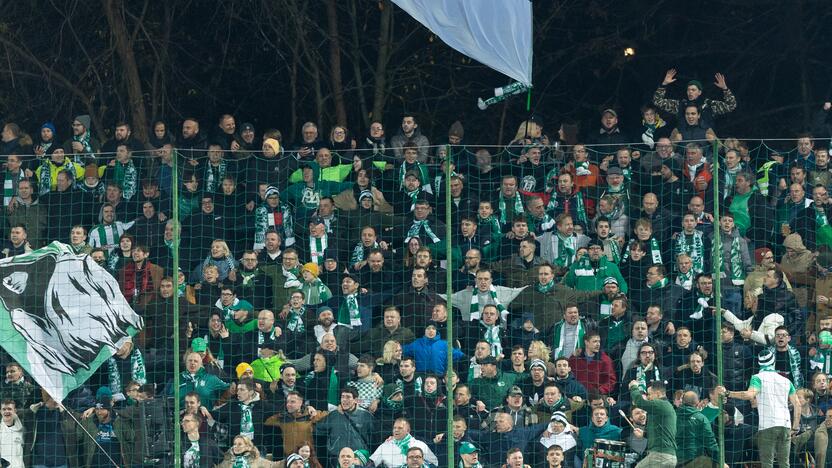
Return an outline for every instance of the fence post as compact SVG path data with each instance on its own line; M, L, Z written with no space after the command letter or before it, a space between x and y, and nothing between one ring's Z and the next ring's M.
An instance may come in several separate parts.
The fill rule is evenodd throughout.
M720 210L719 167L718 140L714 140L712 146L713 212L714 218L713 227L714 239L712 249L712 278L714 286L716 330L714 332L714 338L716 342L716 365L718 385L723 385L723 350L721 338L722 313L721 304L722 247L721 241ZM719 454L719 467L725 466L725 445L724 441L725 423L722 416L723 404L722 398L719 398L718 432Z

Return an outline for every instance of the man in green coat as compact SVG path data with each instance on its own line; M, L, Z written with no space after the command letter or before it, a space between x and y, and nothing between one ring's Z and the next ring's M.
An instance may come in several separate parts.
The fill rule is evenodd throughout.
M473 380L470 385L471 392L476 399L483 402L489 411L501 405L507 395L509 390L519 381L518 374L503 372L497 368L497 361L492 355L480 360L481 368L481 376Z
M648 455L637 464L635 468L675 468L677 459L676 454L676 428L677 420L673 405L667 401L665 384L657 380L650 384L647 390L647 399L642 394L639 380L632 380L628 386L632 399L633 405L643 409L648 413L647 433L648 439Z
M692 391L686 391L682 397L682 404L677 410L676 440L677 446L676 455L680 465L685 466L714 466L718 463L719 449L709 420L698 408L699 399L697 393Z
M597 291L603 289L604 282L607 277L611 277L616 279L622 293L627 293L627 284L616 265L608 260L603 254L603 248L599 242L595 241L591 241L588 246L588 253L584 255L578 260L571 265L568 272L564 278L563 284L581 291Z
M196 352L191 352L186 358L186 370L180 375L180 386L179 393L182 404L184 404L185 396L191 392L197 392L203 405L207 408L213 408L215 401L219 398L220 394L228 388L229 384L223 381L216 376L208 373L204 368L200 354Z

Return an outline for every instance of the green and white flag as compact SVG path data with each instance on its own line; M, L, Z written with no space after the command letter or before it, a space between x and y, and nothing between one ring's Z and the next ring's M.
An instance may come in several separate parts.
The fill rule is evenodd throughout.
M56 401L61 402L67 394L81 385L130 338L143 328L143 320L129 305L122 294L116 280L88 256L75 254L69 245L53 242L43 248L24 254L0 260L0 344Z

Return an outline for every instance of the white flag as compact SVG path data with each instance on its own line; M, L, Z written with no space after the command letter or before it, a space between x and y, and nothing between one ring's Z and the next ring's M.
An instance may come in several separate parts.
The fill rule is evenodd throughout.
M532 55L532 2L528 0L392 0L396 4L437 35L452 48L526 85L531 87Z

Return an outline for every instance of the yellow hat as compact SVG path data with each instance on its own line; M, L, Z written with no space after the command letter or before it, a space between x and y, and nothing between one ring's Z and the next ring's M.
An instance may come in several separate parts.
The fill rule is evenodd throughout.
M242 377L246 371L251 371L253 374L253 369L251 365L248 363L244 362L237 365L235 370L237 375L238 379Z
M273 150L275 154L279 154L280 152L280 144L277 140L272 138L267 138L269 139L264 140L263 145L269 147Z
M313 262L309 262L309 263L304 264L302 268L302 271L309 271L313 276L317 278L319 274L319 268L317 264Z

